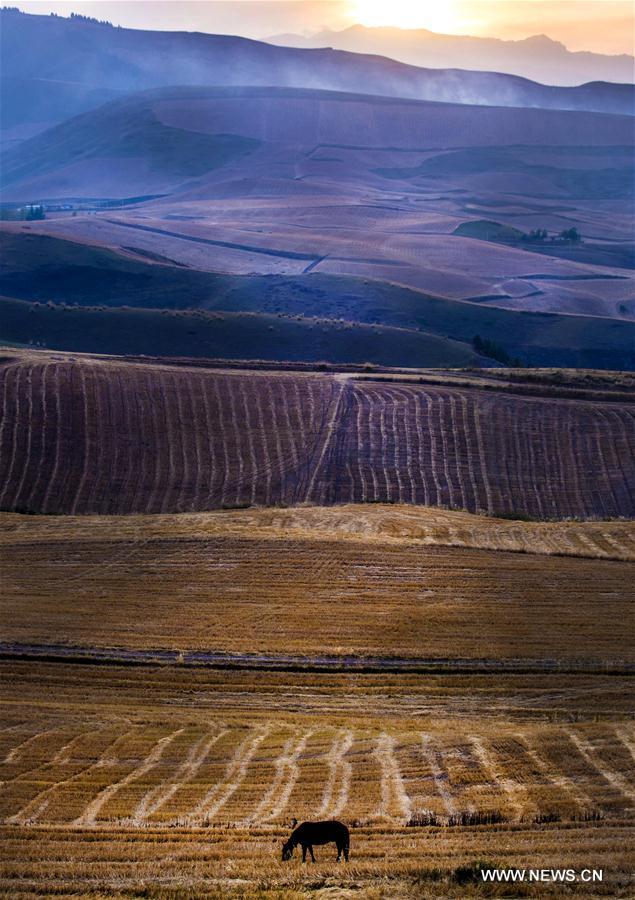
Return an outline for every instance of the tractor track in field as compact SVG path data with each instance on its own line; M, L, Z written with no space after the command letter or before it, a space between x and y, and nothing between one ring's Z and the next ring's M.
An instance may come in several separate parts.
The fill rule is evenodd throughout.
M497 659L490 658L442 657L394 657L347 655L300 655L228 652L209 650L184 651L164 649L139 649L0 642L0 660L23 660L92 665L173 665L222 669L249 669L277 671L386 673L438 674L477 674L500 673L535 674L549 673L560 674L581 674L629 675L635 674L635 663L627 660L609 660L601 661L583 658L566 660L523 658Z

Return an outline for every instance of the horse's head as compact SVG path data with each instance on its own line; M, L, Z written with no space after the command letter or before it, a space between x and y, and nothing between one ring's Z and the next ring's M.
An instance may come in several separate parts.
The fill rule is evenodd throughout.
M294 846L290 840L283 844L282 849L282 861L287 861L291 858L293 854Z

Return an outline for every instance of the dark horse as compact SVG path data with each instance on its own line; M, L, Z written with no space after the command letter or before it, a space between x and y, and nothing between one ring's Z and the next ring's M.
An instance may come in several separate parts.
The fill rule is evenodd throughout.
M322 845L333 842L337 845L337 859L339 863L343 852L346 862L349 857L350 838L348 827L337 821L322 821L320 822L304 822L294 829L289 839L282 847L282 860L285 861L290 859L296 846L300 844L302 848L302 862L306 861L307 848L314 863L313 845Z

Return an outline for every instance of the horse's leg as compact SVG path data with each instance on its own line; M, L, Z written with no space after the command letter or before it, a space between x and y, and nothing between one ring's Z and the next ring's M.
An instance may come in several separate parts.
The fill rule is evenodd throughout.
M349 858L349 845L345 845L344 848L344 853L345 861L348 862Z
M313 851L313 846L309 844L309 850L313 864L314 863L316 862Z
M302 862L304 863L306 862L306 858L307 846L306 844L302 844Z

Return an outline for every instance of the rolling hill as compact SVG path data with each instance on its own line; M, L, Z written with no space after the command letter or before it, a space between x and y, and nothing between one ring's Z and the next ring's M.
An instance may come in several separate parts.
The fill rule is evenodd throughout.
M253 658L299 659L333 668L345 654L349 666L365 658L397 669L400 659L440 668L452 658L483 665L484 646L494 646L501 663L547 669L557 655L571 667L603 666L609 646L616 661L635 662L630 635L613 627L616 619L629 616L629 597L635 554L635 533L631 522L522 523L437 509L401 505L357 504L333 507L233 510L178 515L27 517L0 513L0 578L6 587L0 605L5 623L0 648L12 644L44 648L54 640L57 654L87 655L96 648L114 658L140 651L172 662L177 651L186 651L189 665L206 657ZM151 596L153 615L142 631L130 627L142 598ZM309 630L305 625L317 603L322 611ZM64 582L77 585L71 595L62 590ZM352 613L343 621L337 612L343 606Z
M287 48L231 36L145 31L117 28L78 16L71 18L29 15L10 9L1 10L0 53L2 60L2 127L8 140L18 135L21 126L43 127L94 107L104 100L134 91L177 84L196 85L263 85L316 88L463 103L587 110L632 114L633 86L598 83L571 88L551 87L518 77L496 73L416 68L385 58L328 49L311 50Z
M113 251L8 228L0 231L0 285L2 318L0 340L76 351L161 355L303 360L423 366L483 364L471 348L476 335L493 342L508 355L532 365L635 369L635 323L591 317L521 312L439 298L393 284L356 277L315 273L292 275L231 275L205 272L137 256L130 250Z
M2 155L3 195L6 203L46 202L47 220L19 227L30 231L113 248L194 269L237 275L344 275L413 288L427 295L511 310L631 320L635 318L632 224L634 134L630 117L594 113L461 105L286 88L211 88L183 87L144 92L85 113L28 140ZM497 243L479 232L482 221L515 239ZM555 237L574 226L583 238L574 245ZM551 238L534 244L523 238L538 228Z
M322 361L363 364L370 361L385 366L466 366L483 364L487 360L475 352L471 344L428 333L386 325L374 325L317 317L264 313L153 309L118 307L78 307L36 304L0 297L3 339L15 344L32 344L81 352L174 357L184 356L282 361L318 362Z
M628 395L580 397L536 388L522 396L493 381L490 390L436 378L437 383L420 383L403 375L387 379L311 372L269 372L143 362L6 350L1 367L3 405L0 438L0 509L48 513L91 513L178 512L262 505L369 503L408 503L540 519L632 517L635 506L635 406Z
M1 184L5 201L68 197L109 198L138 197L204 189L205 180L219 168L243 171L243 179L254 165L268 163L272 175L280 166L280 145L285 145L296 167L317 148L355 148L394 160L393 165L376 165L372 172L389 179L411 180L418 176L448 177L475 176L491 173L531 174L560 195L589 194L595 177L597 198L622 196L632 190L632 173L623 157L634 141L632 118L593 113L451 104L322 91L272 88L205 88L183 87L151 91L118 100L71 119L2 153ZM610 172L575 164L583 152L619 158ZM406 153L426 154L420 166L410 165ZM394 165L396 152L403 154L402 166ZM439 153L429 158L427 154L436 149ZM453 154L440 153L455 147Z

